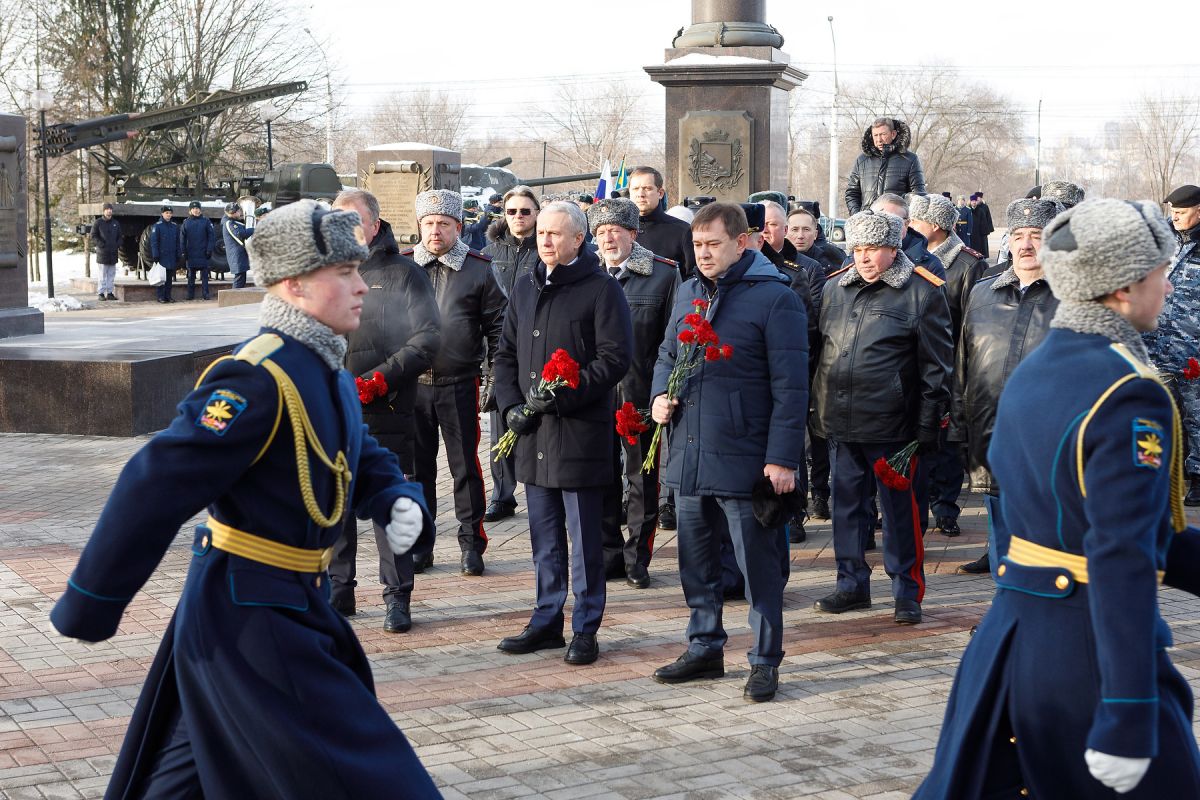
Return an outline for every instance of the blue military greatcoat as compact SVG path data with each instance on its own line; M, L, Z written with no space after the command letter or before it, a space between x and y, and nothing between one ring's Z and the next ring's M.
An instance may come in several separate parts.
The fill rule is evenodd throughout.
M432 798L440 795L403 735L376 700L369 663L349 624L329 604L329 582L323 566L294 570L264 564L253 547L240 556L214 546L214 529L224 525L261 538L257 547L270 552L318 553L334 545L342 525L322 526L315 518L337 514L337 479L310 444L298 459L292 424L296 395L304 405L314 438L330 460L353 475L345 502L360 518L387 525L394 500L406 496L425 509L419 485L404 481L395 457L367 435L352 377L344 370L332 370L316 352L290 336L266 329L233 359L219 361L178 408L178 416L127 463L51 619L61 634L97 642L113 635L128 603L152 574L183 523L207 506L211 521L197 528L192 544L193 557L184 588L138 702L106 798L140 797L140 786L179 719L187 731L204 798ZM290 378L297 392L291 398L267 367L268 359ZM300 487L311 481L311 497L304 501ZM425 537L433 525L426 514Z
M991 509L998 592L964 655L951 693L932 772L915 795L922 800L1029 795L1035 798L1109 798L1117 796L1090 775L1083 756L1086 748L1121 757L1153 759L1147 774L1127 798L1200 797L1200 758L1192 731L1192 692L1165 654L1172 635L1158 610L1158 580L1196 592L1200 531L1186 527L1183 512L1181 431L1173 401L1154 373L1133 351L1102 336L1057 328L1015 369L1002 394L988 459L1002 489Z

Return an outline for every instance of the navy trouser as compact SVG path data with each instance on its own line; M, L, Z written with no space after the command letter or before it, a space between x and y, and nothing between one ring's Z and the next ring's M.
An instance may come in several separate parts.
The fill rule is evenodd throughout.
M247 281L247 271L244 270L240 272L232 272L232 288L245 288Z
M871 530L875 519L870 507L877 490L884 522L883 552L885 569L892 581L892 592L895 599L923 600L925 586L923 563L924 552L921 534L920 506L913 488L902 492L889 489L874 476L873 465L877 458L888 459L905 446L906 442L878 443L849 443L830 440L833 538L837 569L837 590L869 593L871 568L866 562L864 552L865 532ZM914 464L914 474L919 464Z
M415 479L422 484L423 492L431 516L437 517L437 457L439 446L439 428L446 445L447 462L452 476L455 515L459 523L458 539L461 551L474 550L481 554L487 549L487 538L483 528L483 516L485 512L484 484L478 450L481 434L478 417L479 383L477 378L439 386L418 384L414 414L415 446ZM435 537L430 537L429 542L413 550L413 556L426 555L432 551Z
M813 497L818 497L828 500L830 496L830 465L829 444L827 440L813 433L812 422L814 415L810 415L810 419L808 431L808 453L810 464L810 472L809 487Z
M572 616L573 633L595 634L600 627L606 603L606 588L600 526L604 488L593 487L570 490L546 488L526 483L526 494L532 550L536 579L536 606L530 621L532 627L562 630L569 577L575 600Z
M203 800L204 796L200 782L200 777L186 723L177 707L165 728L163 746L153 755L154 761L140 785L134 792L132 796L146 800Z
M626 569L636 564L647 568L651 562L658 517L659 487L659 470L657 465L649 472L642 472L642 464L653 435L653 426L640 435L636 444L631 445L622 437L614 447L617 451L613 479L605 491L602 524L604 556L606 572L614 572L619 575L622 567ZM627 541L619 517L624 489L627 483L628 489L627 525L629 533ZM622 469L620 456L623 451L624 469Z
M202 278L202 295L204 299L209 299L209 272L210 270L208 266L200 267L193 267L189 266L187 269L187 299L194 299L195 293L195 285L196 273L199 272Z
M721 556L721 538L727 535L731 541L738 567L745 580L746 595L749 605L748 622L755 639L748 656L749 664L779 665L783 657L782 597L788 574L789 560L787 537L783 526L767 530L754 518L751 500L726 497L676 495L676 506L678 521L678 553L681 581L686 601L691 611L687 633L690 653L700 656L715 656L722 653L728 637L722 625L723 599Z
M158 300L170 300L175 273L175 267L167 267L164 265L166 276L165 282L156 287L156 295Z
M961 448L956 444L945 444L939 451L924 458L929 470L929 490L930 510L933 516L958 519L960 512L958 501L961 492L965 471L961 456Z
M502 457L492 449L490 456L491 462L490 467L493 481L490 502L515 509L516 504L515 495L516 486L515 471L512 453L507 457ZM502 414L493 410L490 414L490 433L491 444L494 448L501 437L508 430Z

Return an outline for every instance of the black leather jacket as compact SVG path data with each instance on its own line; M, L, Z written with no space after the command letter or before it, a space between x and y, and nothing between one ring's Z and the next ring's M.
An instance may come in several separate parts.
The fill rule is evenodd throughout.
M920 430L936 433L950 400L950 372L953 355L948 304L940 280L915 274L911 262L900 251L894 264L873 284L865 284L853 266L833 274L825 285L820 316L822 347L814 384L817 435L844 442L907 442L916 439Z
M618 402L630 401L641 410L649 407L651 384L660 346L670 320L677 290L681 282L675 262L656 255L635 242L633 250L618 281L628 302L633 331L631 364L629 370L619 384Z
M659 256L676 262L683 280L688 279L694 271L695 262L691 236L691 228L689 224L668 214L660 208L655 208L650 214L640 217L641 230L638 237L638 243Z
M1002 390L1016 366L1040 344L1049 331L1058 303L1044 278L1035 281L1022 293L1015 273L1007 263L998 266L998 274L985 275L970 291L964 313L962 334L958 349L954 381L952 420L948 438L954 442L967 442L968 470L971 488L995 492L995 481L988 468L987 453L996 417L997 407Z
M858 157L848 178L845 199L849 214L855 214L867 207L882 194L891 192L902 196L910 192L921 194L926 193L926 183L919 157L907 149L911 141L911 133L907 124L899 120L893 120L897 133L895 140L881 151L874 145L870 126L866 128L862 141L863 154Z
M493 221L487 231L488 244L481 250L483 254L491 259L491 268L501 291L507 299L511 294L512 288L516 280L530 271L539 260L537 250L536 234L532 232L523 239L519 239L511 233L504 219Z

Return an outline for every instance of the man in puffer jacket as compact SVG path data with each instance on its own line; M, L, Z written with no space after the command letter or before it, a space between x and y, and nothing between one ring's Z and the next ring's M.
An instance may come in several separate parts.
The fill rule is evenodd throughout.
M908 193L926 194L926 182L918 155L907 149L911 140L911 133L907 124L900 120L880 117L864 133L862 141L863 155L858 157L848 177L845 199L849 213L853 215L870 205L880 195L889 192L903 196Z

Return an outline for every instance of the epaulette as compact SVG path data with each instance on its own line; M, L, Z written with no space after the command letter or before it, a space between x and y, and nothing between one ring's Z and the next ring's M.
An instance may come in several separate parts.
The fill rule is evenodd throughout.
M962 251L966 252L977 259L981 259L986 257L982 253L975 250L965 245L962 247Z
M400 251L400 255L410 257L415 253L415 247L411 247Z
M234 357L237 359L257 366L284 345L283 339L279 335L271 333L266 333L258 336L246 343Z
M924 267L920 266L914 266L914 273L920 276L936 287L942 287L946 281L938 277Z
M846 272L854 265L848 265L831 273L826 276L827 280Z
M491 257L473 248L469 248L469 255L489 263L493 260Z
M654 254L652 257L654 261L672 266L673 267L678 267L678 262L671 259L667 258Z

